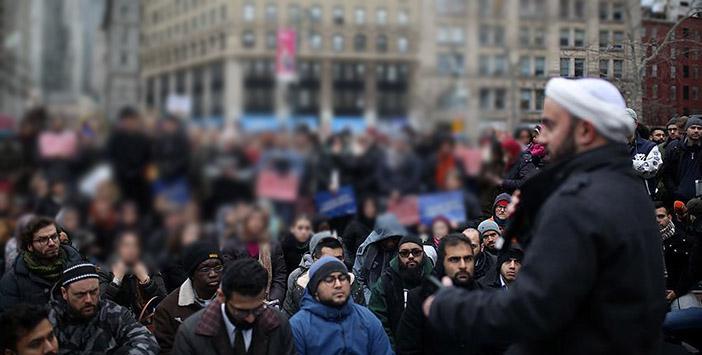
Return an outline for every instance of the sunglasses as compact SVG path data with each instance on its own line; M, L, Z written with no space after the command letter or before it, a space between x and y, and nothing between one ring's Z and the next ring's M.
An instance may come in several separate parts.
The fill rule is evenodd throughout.
M423 250L419 249L413 249L411 250L401 250L399 251L399 255L404 258L406 258L410 256L411 255L415 257L418 257L423 255Z

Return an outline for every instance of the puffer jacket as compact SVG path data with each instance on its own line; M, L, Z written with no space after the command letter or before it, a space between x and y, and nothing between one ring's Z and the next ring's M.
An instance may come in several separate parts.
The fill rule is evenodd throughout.
M295 345L298 355L335 354L362 355L372 354L376 355L387 354L394 354L388 339L379 320L365 307L355 304L350 297L345 305L339 308L326 306L315 300L307 291L303 298L301 310L290 319L291 326Z

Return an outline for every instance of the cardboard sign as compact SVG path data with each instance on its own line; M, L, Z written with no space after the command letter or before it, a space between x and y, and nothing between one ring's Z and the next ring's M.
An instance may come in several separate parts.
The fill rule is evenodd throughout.
M420 220L418 200L416 195L409 195L396 200L389 200L387 211L393 214L397 217L402 225L409 226L418 224Z
M419 210L420 220L422 224L430 224L435 217L442 216L448 219L453 223L458 223L465 222L465 210L462 193L459 191L450 191L452 192L447 192L419 195Z
M316 193L315 201L319 215L331 218L355 214L357 209L354 193L352 187L348 186L344 186L334 193L329 191Z
M296 200L298 195L299 177L293 173L281 174L273 170L268 169L260 172L257 177L256 186L256 193L257 197L268 198L272 200L284 202L291 202Z

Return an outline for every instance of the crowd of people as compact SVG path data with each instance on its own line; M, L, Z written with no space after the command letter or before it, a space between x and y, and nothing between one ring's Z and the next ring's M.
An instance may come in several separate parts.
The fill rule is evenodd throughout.
M231 125L208 129L168 115L156 120L125 107L111 128L92 120L77 122L53 116L41 109L31 110L0 143L0 272L0 348L19 354L218 354L229 348L237 354L447 354L456 353L501 354L512 344L503 334L475 333L485 337L456 336L448 339L435 319L461 310L436 305L437 313L429 314L425 306L448 279L454 288L490 294L509 294L518 279L533 236L511 225L515 215L534 213L542 206L519 204L520 188L554 164L546 145L540 140L541 126L520 128L512 135L490 129L473 143L440 127L431 132L367 130L363 133L314 131L303 126L281 132L244 132ZM672 118L666 127L647 129L629 109L631 125L637 124L636 134L627 138L633 180L626 189L643 189L656 207L650 213L650 223L658 222L667 291L659 297L670 304L663 328L668 339L700 348L701 305L693 292L702 278L702 164L694 155L702 148L702 115ZM460 191L463 216L434 215L428 222L409 219L396 211L410 195ZM315 197L318 192L336 192L350 186L355 203L355 213L330 216L320 213ZM270 196L260 177L273 173L290 179L286 198Z

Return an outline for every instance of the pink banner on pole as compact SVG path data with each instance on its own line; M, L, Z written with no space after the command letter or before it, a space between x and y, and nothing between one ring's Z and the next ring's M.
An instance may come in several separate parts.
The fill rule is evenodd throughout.
M395 215L401 224L408 226L418 224L420 220L418 199L416 195L411 195L409 196L402 197L396 200L389 200L388 203L387 211Z
M271 170L263 170L258 175L256 183L256 193L257 197L268 198L278 201L288 202L292 202L296 200L298 196L299 179L298 176L292 173L284 174L280 174Z
M292 29L280 29L277 34L276 70L277 77L279 80L288 81L293 80L296 76L296 31Z

